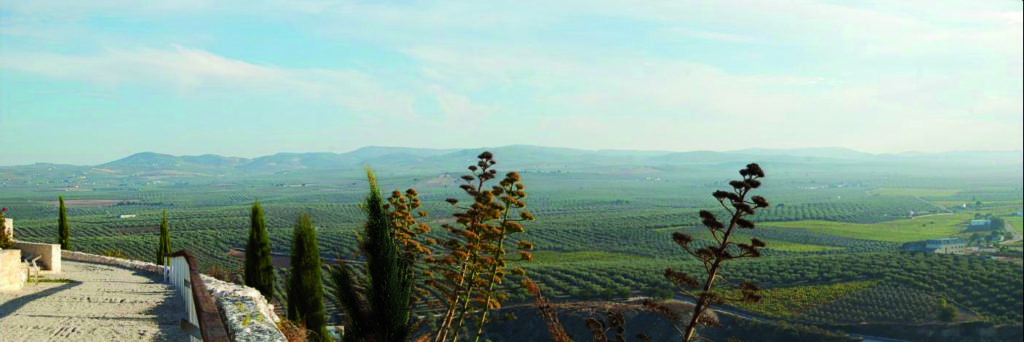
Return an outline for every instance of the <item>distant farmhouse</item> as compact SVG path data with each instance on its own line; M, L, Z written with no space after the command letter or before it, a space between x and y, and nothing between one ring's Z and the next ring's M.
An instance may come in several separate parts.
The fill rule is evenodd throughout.
M932 213L929 211L923 211L925 210L914 212L916 211L910 210L908 216L908 218L913 218L917 216L922 216L927 215Z
M958 238L944 238L940 239L932 239L924 241L910 242L904 244L901 248L903 251L948 254L964 254L967 243L964 239Z
M987 229L991 224L991 220L987 219L975 219L970 221L968 228L974 230L980 230Z
M987 231L1000 230L1000 231L1004 229L1005 222L1002 218L991 216L984 218L977 218L969 221L966 231L970 232Z

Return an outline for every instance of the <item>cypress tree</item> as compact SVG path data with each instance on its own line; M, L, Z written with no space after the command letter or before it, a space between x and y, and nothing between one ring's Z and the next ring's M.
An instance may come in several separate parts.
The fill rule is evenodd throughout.
M365 302L361 299L355 286L354 277L345 263L331 270L331 276L337 287L338 302L348 318L349 324L346 328L345 341L368 341L391 342L408 341L412 333L410 319L414 280L411 265L412 261L404 256L395 240L395 227L388 215L388 211L372 170L366 168L369 185L369 194L362 205L367 218L363 232L364 238L360 248L367 259L366 272L368 279Z
M274 269L270 253L270 243L264 219L264 214L259 202L257 201L252 205L251 214L251 227L245 253L245 270L244 277L245 285L255 288L267 299L272 299L274 292L274 279L275 281Z
M157 254L157 265L165 265L165 257L171 253L171 249L169 233L169 226L167 216L167 212L163 210L160 226L160 235Z
M300 215L294 227L293 234L293 243L291 251L291 273L288 280L287 289L287 316L289 320L302 323L310 334L309 341L330 341L326 327L325 310L323 299L323 288L321 274L322 263L319 253L316 234L310 216L304 213Z
M367 168L370 193L366 200L364 209L367 215L365 231L364 251L367 255L367 272L374 285L367 289L368 297L375 320L380 326L380 330L384 335L382 341L406 341L411 333L408 329L412 283L410 265L402 260L399 254L399 249L393 238L393 226L390 224L374 174Z
M65 204L64 199L61 194L59 197L59 219L58 224L59 244L61 245L61 249L66 250L70 250L72 246L70 242L70 228L68 223Z

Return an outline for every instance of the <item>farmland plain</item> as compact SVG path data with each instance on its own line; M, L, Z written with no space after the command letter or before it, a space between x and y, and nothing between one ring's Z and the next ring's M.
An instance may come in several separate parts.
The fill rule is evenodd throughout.
M763 258L737 261L724 270L725 278L749 280L764 288L767 300L760 305L731 308L777 321L814 326L839 334L863 322L906 325L939 323L935 312L942 299L962 309L961 319L989 326L1021 326L1024 291L1021 263L974 255L948 255L901 252L902 243L935 238L970 236L965 230L968 220L989 215L1004 217L1019 231L1021 219L1012 217L1022 201L1019 161L1000 162L983 168L956 169L957 162L939 172L932 164L912 161L838 160L824 156L810 160L806 157L777 157L759 161L769 174L759 192L774 205L755 216L759 228L737 234L738 240L763 239L768 245ZM57 209L52 203L59 194L68 199L73 249L93 253L118 252L136 260L152 260L158 236L154 229L163 210L171 217L172 249L187 248L199 257L201 268L238 272L242 265L233 250L244 248L249 222L249 205L258 198L266 213L273 252L288 255L292 224L300 213L312 214L324 258L346 257L355 252L355 235L364 217L357 204L367 193L361 165L373 165L385 189L418 188L435 235L442 234L440 225L451 220L452 209L443 199L460 196L458 176L477 151L366 150L335 166L308 165L262 170L251 165L215 166L163 162L172 156L138 155L96 167L41 165L0 168L0 203L16 221L17 239L52 243L56 238ZM672 232L686 232L707 243L708 237L699 225L698 210L721 211L709 193L725 187L750 156L739 155L710 162L648 152L603 154L591 152L516 146L494 149L500 171L519 171L528 189L527 207L538 219L526 225L526 238L536 245L533 263L518 262L556 303L617 302L636 297L674 298L672 289L661 273L667 267L697 272L700 264L682 253L670 240ZM510 303L530 303L527 293L514 291ZM339 311L328 302L333 321L342 321ZM279 268L279 295L288 269ZM1019 261L1021 252L1009 249L1005 254ZM893 338L921 339L902 335Z

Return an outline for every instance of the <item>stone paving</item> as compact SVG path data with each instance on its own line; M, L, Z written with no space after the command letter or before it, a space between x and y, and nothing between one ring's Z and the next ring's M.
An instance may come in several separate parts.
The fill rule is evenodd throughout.
M28 283L21 291L0 293L0 342L37 341L187 341L187 337L180 329L179 323L185 312L182 297L171 287L163 283L159 274L113 266L64 260L62 274L49 275L43 274L45 278L66 278L74 281L69 283L52 282Z

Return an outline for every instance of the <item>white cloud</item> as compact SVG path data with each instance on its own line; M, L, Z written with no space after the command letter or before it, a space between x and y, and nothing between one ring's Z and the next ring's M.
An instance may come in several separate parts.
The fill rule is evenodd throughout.
M504 87L537 85L551 88L531 93L504 110L518 116L541 116L534 125L538 132L553 130L561 131L559 139L537 132L537 138L559 146L558 139L575 142L580 147L702 149L745 148L750 140L714 141L713 137L743 127L772 146L846 146L875 151L898 149L933 150L970 148L983 150L987 145L1009 150L1019 140L1021 100L977 86L1006 76L996 72L980 73L962 70L917 76L879 74L872 77L811 77L783 74L755 74L730 72L711 65L671 59L635 58L630 55L608 55L579 58L542 51L518 48L475 49L469 52L416 48L408 52L423 63L427 79L459 90L477 92L496 91ZM556 115L548 116L531 112L537 108Z
M273 17L275 25L294 25L321 34L324 40L352 40L408 56L418 74L396 77L387 70L300 69L250 63L191 48L115 48L87 55L13 51L0 54L0 68L104 85L167 84L180 92L237 91L331 102L359 113L389 115L430 128L483 126L520 116L537 129L529 135L551 145L603 148L733 149L746 147L747 141L710 141L717 132L729 131L737 123L756 123L756 135L776 146L840 145L876 151L1017 147L1021 146L1022 16L1019 2L1004 6L990 2L872 1L616 1L417 2L406 3L342 2L313 0L237 2L159 2L155 8L125 6L118 0L95 2L74 2L72 13L134 12L143 16L159 15L161 11L200 11ZM722 56L758 54L750 45L775 54L758 69L689 56L685 53L663 54L664 50L695 40ZM424 121L414 108L414 97L435 99L442 118ZM15 6L14 10L42 16L60 4L48 1ZM638 43L617 41L617 29L635 30ZM572 26L581 22L610 22L606 30ZM1 32L37 33L33 28L0 26ZM367 115L365 121L383 130L390 122ZM794 59L807 64L783 67ZM716 49L714 42L730 43Z
M725 42L734 43L765 43L764 40L750 35L746 35L698 30L681 27L675 27L665 30L666 33L681 36L685 38L693 38Z
M108 16L127 15L136 16L140 15L153 16L165 15L170 12L198 11L211 9L217 2L210 0L149 0L145 1L123 0L90 0L86 1L68 0L42 0L20 1L0 1L0 8L23 16L42 17L64 20L72 20L84 18L92 15L101 14Z
M9 53L0 58L0 67L19 71L39 74L55 78L89 82L112 86L122 85L128 83L169 83L181 88L191 88L215 83L234 82L242 83L253 82L262 83L281 79L285 77L284 72L277 70L226 58L203 51L174 46L169 49L142 48L130 50L109 50L101 54L91 55L71 55L51 53Z
M52 53L6 53L0 56L0 69L37 74L56 79L85 82L108 87L137 86L170 87L181 93L220 92L226 95L292 96L298 101L313 99L336 103L355 115L396 115L410 117L413 111L411 96L387 89L371 75L352 70L292 69L259 65L223 57L206 51L179 46L173 46L165 49L146 48L109 50L94 55L72 55Z

